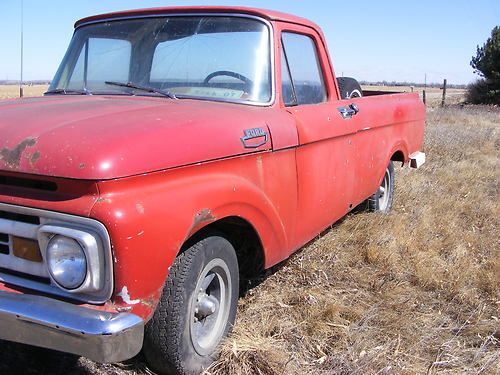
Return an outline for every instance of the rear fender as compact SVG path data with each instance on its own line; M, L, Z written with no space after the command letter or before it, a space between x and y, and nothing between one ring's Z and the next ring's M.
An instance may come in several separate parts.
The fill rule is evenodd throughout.
M388 165L390 161L394 154L398 152L402 152L404 157L404 161L403 165L409 161L409 154L408 147L407 143L403 140L402 139L394 143L392 148L388 149L390 150L387 156L386 157L386 165Z

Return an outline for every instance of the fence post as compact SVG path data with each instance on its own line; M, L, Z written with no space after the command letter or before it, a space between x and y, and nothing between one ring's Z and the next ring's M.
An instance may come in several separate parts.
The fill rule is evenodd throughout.
M443 93L442 98L441 107L444 107L445 105L446 92L447 86L447 79L444 79L443 86Z
M424 89L422 93L423 97L422 97L424 105L426 105L426 90Z

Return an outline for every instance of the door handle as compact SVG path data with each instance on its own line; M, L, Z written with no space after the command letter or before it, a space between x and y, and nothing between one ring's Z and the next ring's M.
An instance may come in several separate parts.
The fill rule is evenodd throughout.
M355 115L359 113L359 108L354 102L347 107L339 107L337 108L339 112L343 119L349 119L353 117Z

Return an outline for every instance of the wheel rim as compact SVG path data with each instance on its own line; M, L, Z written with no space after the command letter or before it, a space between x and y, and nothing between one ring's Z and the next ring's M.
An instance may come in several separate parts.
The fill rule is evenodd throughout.
M391 176L388 168L385 173L384 178L379 188L379 210L385 212L387 209L389 204L391 180Z
M198 279L196 287L192 297L190 319L190 334L193 345L197 353L201 355L211 355L219 343L225 330L229 314L231 297L231 280L229 270L225 262L221 259L214 259L205 266Z

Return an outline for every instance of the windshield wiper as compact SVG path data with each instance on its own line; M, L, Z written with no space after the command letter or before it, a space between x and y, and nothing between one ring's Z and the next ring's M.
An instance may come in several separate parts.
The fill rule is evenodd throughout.
M45 94L56 94L75 95L91 95L93 94L89 91L85 89L86 90L75 90L58 88L58 89L51 90L44 93Z
M173 94L168 91L155 88L154 87L146 86L139 85L131 82L126 83L111 81L105 81L105 84L118 86L122 87L126 87L143 91L153 93L157 93L172 99L177 99L177 97Z

